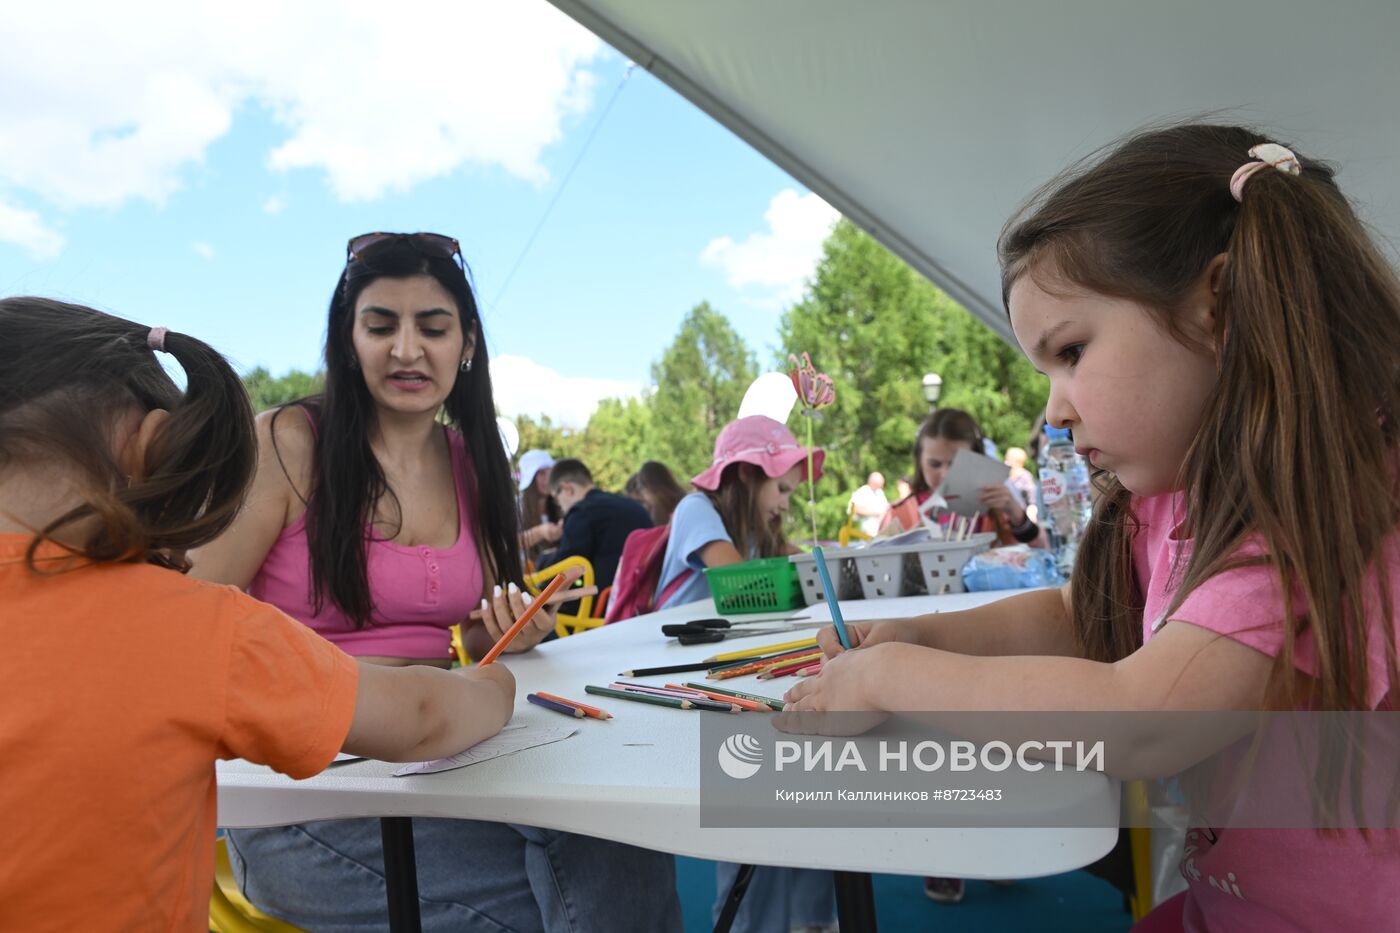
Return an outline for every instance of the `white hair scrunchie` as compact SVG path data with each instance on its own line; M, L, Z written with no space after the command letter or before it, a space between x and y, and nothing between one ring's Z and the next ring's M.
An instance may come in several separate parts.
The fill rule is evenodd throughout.
M1235 200L1242 203L1244 185L1253 174L1266 167L1271 167L1286 174L1296 176L1301 173L1302 167L1298 158L1292 151L1281 145L1273 143L1263 143L1249 149L1248 155L1257 160L1243 164L1234 172L1229 185L1230 191Z

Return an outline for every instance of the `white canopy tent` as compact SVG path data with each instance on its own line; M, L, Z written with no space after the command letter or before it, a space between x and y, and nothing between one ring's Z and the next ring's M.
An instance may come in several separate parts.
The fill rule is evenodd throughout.
M559 7L719 121L872 234L1009 340L1010 332L1001 304L994 242L1003 222L1031 192L1075 159L1146 123L1200 117L1261 125L1301 151L1341 164L1340 182L1366 218L1392 243L1400 233L1400 127L1394 95L1400 88L1400 4L1392 0L1345 0L1331 4L1293 0L1056 0L551 0Z

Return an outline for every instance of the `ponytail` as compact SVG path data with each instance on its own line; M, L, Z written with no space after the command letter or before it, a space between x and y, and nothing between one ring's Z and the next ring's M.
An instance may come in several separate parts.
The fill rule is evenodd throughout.
M76 522L93 519L94 527L83 544L65 548L92 561L143 561L186 570L184 552L212 540L231 523L243 500L256 460L251 410L240 380L220 354L186 334L166 333L163 346L185 369L188 386L182 393L161 367L147 341L151 328L85 307L39 298L0 299L0 330L6 334L0 353L0 467L13 462L45 463L70 474L82 503L37 530L26 556L32 568L38 545ZM127 477L112 452L112 424L132 410L148 413L161 408L170 413L148 443L141 477Z

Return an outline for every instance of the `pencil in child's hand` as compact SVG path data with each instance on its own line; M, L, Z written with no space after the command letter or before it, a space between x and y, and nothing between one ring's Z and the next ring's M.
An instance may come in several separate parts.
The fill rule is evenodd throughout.
M578 579L582 572L580 568L570 568L552 579L548 585L531 602L513 624L479 662L477 666L484 666L493 662L551 597L566 583Z
M562 702L558 702L535 693L527 694L527 701L540 707L577 718L582 718L586 715L583 710L575 706Z
M813 546L812 552L833 622L840 642L843 648L850 649L851 643L839 605L839 601L835 590L820 546Z

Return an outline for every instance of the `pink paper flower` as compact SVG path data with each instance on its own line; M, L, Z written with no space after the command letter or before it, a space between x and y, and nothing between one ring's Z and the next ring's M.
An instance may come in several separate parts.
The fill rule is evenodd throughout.
M816 410L829 406L835 401L835 389L831 378L826 374L817 372L812 364L808 353L803 352L800 362L794 354L789 354L789 360L792 365L790 375L799 400L806 409Z

